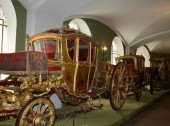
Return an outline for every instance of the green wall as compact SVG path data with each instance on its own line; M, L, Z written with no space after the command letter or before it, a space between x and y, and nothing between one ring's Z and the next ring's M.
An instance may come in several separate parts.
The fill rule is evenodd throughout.
M117 35L109 28L109 27L102 23L95 20L89 19L83 19L87 24L89 27L91 32L94 39L98 44L99 50L99 60L101 60L102 53L102 49L101 51L103 45L107 47L107 58L110 62L111 52L111 47L113 38Z
M82 18L82 20L84 20L87 24L89 27L93 38L98 44L99 49L98 51L99 55L98 60L100 61L102 57L102 50L101 50L103 45L107 47L107 55L106 53L108 61L110 61L111 55L111 49L112 41L115 36L117 36L115 32L112 30L106 25L98 21L92 19ZM64 21L64 25L69 23L71 21L69 20L65 22Z
M17 25L16 40L16 51L26 50L25 49L26 33L26 20L27 12L25 8L16 0L11 0L14 6L16 13L17 21Z

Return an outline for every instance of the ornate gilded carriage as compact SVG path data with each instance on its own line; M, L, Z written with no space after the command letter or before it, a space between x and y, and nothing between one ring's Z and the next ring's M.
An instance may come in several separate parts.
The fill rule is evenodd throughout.
M29 51L25 51L16 53L6 54L0 54L0 69L1 73L10 75L5 79L0 82L1 87L0 88L1 97L2 99L0 105L0 117L9 116L17 116L16 124L17 126L30 125L46 125L53 126L55 122L56 115L56 111L54 106L50 98L53 93L57 94L61 101L70 105L75 106L81 103L92 99L92 97L98 97L101 93L105 91L105 86L100 87L102 91L96 90L97 85L94 81L97 67L97 46L95 42L89 37L87 35L83 34L78 31L65 28L60 29L55 29L41 33L30 38L29 39Z
M39 51L43 52L47 55L48 59L48 73L54 76L56 74L60 75L63 83L57 86L60 88L55 89L55 90L63 101L71 105L76 105L80 103L82 99L87 99L90 97L89 96L85 94L92 89L93 91L96 86L94 82L96 70L97 70L97 46L95 42L89 37L87 35L83 34L78 31L71 29L64 28L62 29L55 29L42 33L30 38L29 43L30 43L30 47L35 51ZM75 95L75 98L78 103L75 102L75 100L67 100L63 98L63 96L69 94L66 99L75 99L72 97L70 97ZM80 98L81 99L76 99L76 98ZM65 92L67 93L62 93Z

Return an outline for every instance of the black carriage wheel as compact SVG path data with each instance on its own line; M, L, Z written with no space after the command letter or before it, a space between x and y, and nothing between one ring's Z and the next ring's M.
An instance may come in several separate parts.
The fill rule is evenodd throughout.
M55 108L53 104L50 100L50 99L43 97L37 97L32 99L23 107L22 108L18 115L15 125L18 126L54 126L56 117L56 113Z
M151 80L150 83L150 92L153 96L155 88L156 84L155 82Z
M125 63L120 62L116 67L113 73L112 72L112 76L111 78L109 90L110 96L109 98L111 106L114 110L120 110L123 106L127 96L128 90L127 72L127 68Z
M136 101L139 101L141 98L141 93L142 95L141 91L142 93L142 89L140 85L141 84L137 84L135 87L135 97Z
M142 74L137 74L137 80L134 86L134 92L136 101L139 101L141 99L142 91L142 86L143 78L143 74L141 73Z

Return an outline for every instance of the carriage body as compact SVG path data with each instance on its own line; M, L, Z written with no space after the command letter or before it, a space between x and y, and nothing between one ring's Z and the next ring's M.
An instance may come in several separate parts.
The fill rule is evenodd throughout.
M30 44L31 50L36 51L44 52L47 56L48 60L48 73L51 74L56 75L54 74L60 73L64 82L69 89L69 90L74 92L85 91L89 90L93 88L95 74L97 67L97 46L95 42L89 37L88 36L77 31L72 29L54 29L43 33L39 34L31 38L30 38L29 42Z
M167 61L163 58L152 58L150 59L151 67L146 67L145 70L146 78L146 82L149 83L150 87L151 94L153 94L155 90L159 91L160 90L168 87L168 70Z
M110 94L110 103L113 109L114 108L116 110L120 110L124 104L125 101L127 96L128 92L133 92L135 95L136 100L139 101L141 97L142 83L143 83L144 75L144 58L143 56L131 55L124 55L126 56L121 56L116 58L117 64L112 73L112 77L111 77L109 90Z

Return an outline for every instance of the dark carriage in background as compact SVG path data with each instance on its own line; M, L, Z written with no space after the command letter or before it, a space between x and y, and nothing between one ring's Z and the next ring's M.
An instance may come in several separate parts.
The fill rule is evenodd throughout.
M122 56L117 58L118 65L115 66L107 64L106 75L106 79L99 83L98 81L99 75L97 60L98 49L96 44L92 38L75 30L66 28L62 28L58 29L54 29L41 33L29 38L29 51L7 54L0 54L0 71L10 76L0 82L0 96L1 100L0 105L0 117L9 116L13 116L17 117L16 126L35 125L54 126L56 115L56 111L52 101L50 99L51 95L56 94L62 102L72 106L77 106L81 104L90 101L90 106L84 108L90 110L100 108L102 107L101 103L98 107L92 105L93 99L100 98L105 92L109 92L110 104L114 110L120 110L124 105L128 92L131 91L135 94L136 100L140 100L141 94L142 84L144 76L144 58L141 56Z
M117 64L114 68L113 72L111 72L110 79L109 91L110 95L110 103L113 109L117 110L121 109L124 104L125 101L128 94L128 92L132 92L135 96L135 98L138 102L139 101L141 97L142 87L144 79L144 57L142 56L131 55L127 55L125 56L121 56L116 58Z
M153 85L153 89L160 89L158 90L163 89L169 88L169 77L168 64L168 60L167 60L163 57L159 58L152 58L150 59L151 67L155 69L152 75L153 76L150 76ZM157 83L154 82L156 81Z
M149 86L149 90L152 95L155 91L159 91L160 89L167 88L168 82L168 69L166 65L166 63L164 59L151 59L151 67L145 67L144 64L145 60L143 56L135 55L129 55L125 56L121 56L116 59L118 64L115 66L110 65L106 71L110 74L106 74L108 79L110 83L109 85L110 101L111 105L115 110L119 110L123 105L126 99L128 92L132 92L135 96L136 100L139 101L141 97L142 90L145 90L146 86Z

